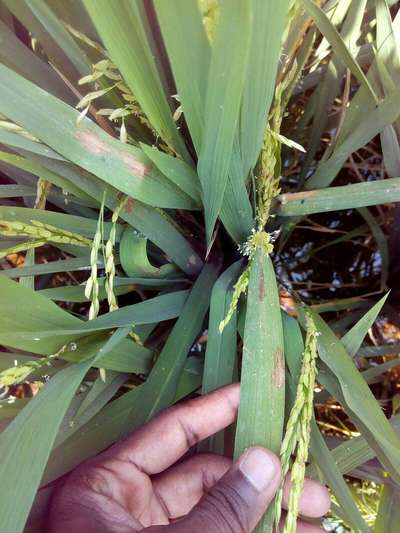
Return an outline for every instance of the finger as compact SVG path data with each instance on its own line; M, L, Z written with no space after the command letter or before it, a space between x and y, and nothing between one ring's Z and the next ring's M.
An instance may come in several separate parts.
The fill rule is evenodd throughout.
M186 453L188 449L201 440L223 429L235 420L239 401L239 383L226 386L207 395L175 406L166 410L144 426L110 449L105 453L119 459L132 462L140 469L150 475L160 473L174 463Z
M232 461L226 457L210 454L199 454L177 465L172 467L158 476L152 478L153 484L153 488L159 499L167 515L171 519L175 519L183 516L190 512L199 501L219 480L229 469L232 465Z
M247 533L253 530L273 498L279 485L280 475L280 466L279 459L271 452L262 448L251 448L244 453L232 467L200 501L184 519L170 526L171 533L181 533L191 531L196 532L207 531L207 533Z
M329 492L325 486L313 480L305 478L304 484L299 503L299 513L304 516L312 518L315 517L320 517L326 514L329 510L331 502ZM283 507L287 509L291 485L290 476L285 479L282 502Z

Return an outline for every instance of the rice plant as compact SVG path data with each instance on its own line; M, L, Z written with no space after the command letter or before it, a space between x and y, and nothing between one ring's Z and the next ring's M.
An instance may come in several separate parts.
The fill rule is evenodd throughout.
M373 521L365 518L344 476L368 480L382 486L374 531L396 531L396 514L389 511L399 497L400 467L399 419L395 408L384 410L370 387L399 362L381 356L400 353L399 344L378 343L371 330L386 301L390 279L388 242L381 225L400 199L400 11L394 1L232 0L74 0L0 0L0 199L0 311L0 387L0 477L8 487L0 495L1 531L7 533L44 531L41 520L55 480L176 402L241 379L241 398L235 438L228 431L200 444L202 450L239 455L247 446L262 445L281 455L285 470L293 470L293 485L285 531L295 532L299 495L305 474L323 480L334 494L334 514L353 531L368 532ZM318 295L313 276L304 283L291 274L291 238L311 230L325 233L327 241L297 253L305 265L340 243L368 242L378 260L378 275L369 287L353 287L351 295L335 297L334 284ZM319 427L319 406L334 404L351 428L350 437L339 443ZM337 212L360 221L341 233L315 217ZM273 531L280 495L263 518L256 531ZM36 384L30 398L16 395L20 384ZM356 157L366 151L371 165L364 168ZM374 458L373 469L364 465Z

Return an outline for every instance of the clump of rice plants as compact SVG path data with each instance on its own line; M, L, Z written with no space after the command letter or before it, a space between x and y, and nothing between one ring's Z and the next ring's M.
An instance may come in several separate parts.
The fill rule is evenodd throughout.
M236 433L224 432L202 443L202 450L239 455L248 445L266 446L281 456L285 471L292 470L293 484L284 531L295 532L300 490L306 474L322 480L332 490L334 515L353 530L395 531L397 515L388 511L399 498L400 460L399 421L395 406L377 399L384 375L397 365L398 339L385 340L377 316L393 321L395 302L385 303L394 276L385 232L400 200L400 12L393 1L233 0L137 0L77 0L73 2L0 0L0 171L2 175L0 217L0 345L0 424L0 477L8 482L0 497L3 533L40 530L40 498L56 479L177 401L241 379L241 398ZM361 511L344 475L379 485L379 502L372 519ZM275 530L281 494L256 529L261 533ZM332 267L338 246L355 259L343 274ZM32 395L19 395L18 387L34 383ZM330 414L321 425L322 411Z

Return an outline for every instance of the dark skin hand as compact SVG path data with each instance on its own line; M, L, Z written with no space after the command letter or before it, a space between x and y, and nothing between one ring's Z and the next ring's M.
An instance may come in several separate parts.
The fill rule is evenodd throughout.
M48 522L48 533L130 533L138 531L149 533L241 533L247 533L253 530L276 493L280 479L280 462L273 453L263 448L250 448L234 463L228 458L211 454L197 454L181 460L188 450L199 441L230 425L236 418L239 399L239 385L229 385L210 394L175 406L165 411L124 440L75 469L57 489L51 503ZM303 517L317 518L322 516L329 510L329 497L327 489L318 483L307 478L300 501L300 512ZM320 527L298 520L297 533L315 533L323 531ZM287 505L290 482L285 482L283 506Z

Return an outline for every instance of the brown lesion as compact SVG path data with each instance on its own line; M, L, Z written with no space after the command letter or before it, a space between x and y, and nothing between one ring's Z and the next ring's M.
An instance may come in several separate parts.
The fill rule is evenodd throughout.
M134 208L134 200L130 197L128 198L127 198L126 202L125 202L123 210L127 213L132 213Z
M291 201L303 201L313 197L317 192L316 190L313 190L309 191L305 191L294 193L288 193L282 194L277 197L278 202L282 205L284 205Z
M272 377L273 385L278 388L281 388L284 384L285 371L284 366L284 356L282 348L277 348L274 354L274 364L273 368Z
M97 155L110 153L112 150L108 144L100 139L96 134L88 130L78 130L75 135L75 136L82 146L89 152Z
M142 177L150 174L150 168L140 161L132 154L124 151L121 155L123 163L137 176Z
M95 155L102 155L111 154L113 151L112 147L106 142L100 139L98 135L86 129L76 130L75 137L85 150ZM150 174L151 168L140 161L132 154L126 151L122 151L120 152L115 152L120 158L123 164L138 177L143 177Z

